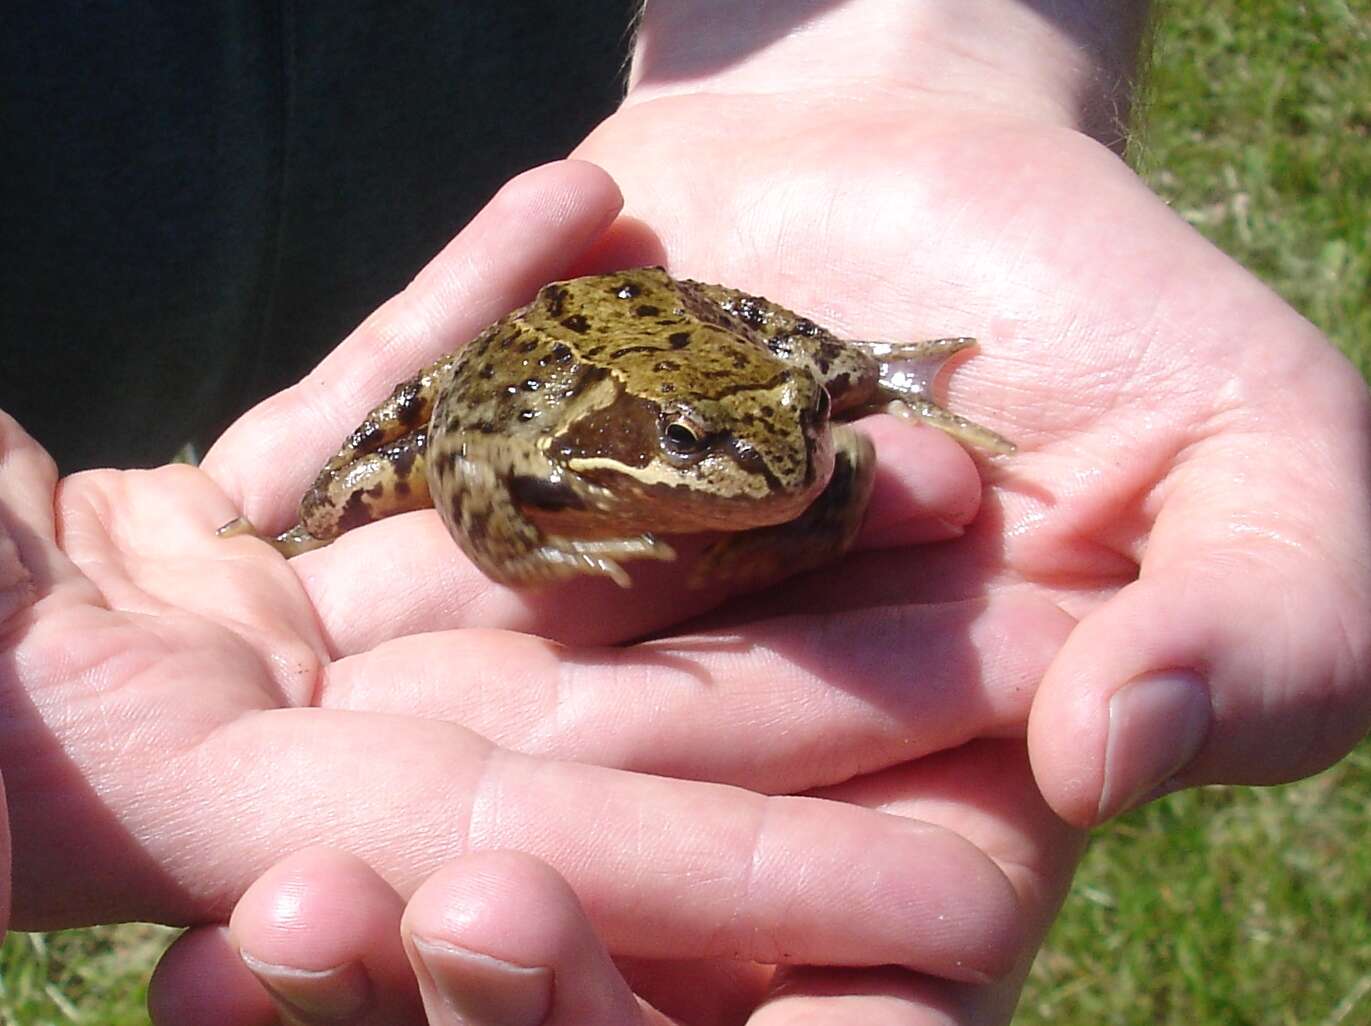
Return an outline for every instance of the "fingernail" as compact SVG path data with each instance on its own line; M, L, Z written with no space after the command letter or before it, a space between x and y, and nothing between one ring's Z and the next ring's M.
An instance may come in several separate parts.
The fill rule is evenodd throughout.
M1212 706L1205 681L1194 671L1178 670L1138 677L1116 693L1109 703L1109 721L1105 757L1104 783L1095 821L1102 822L1139 803L1148 795L1166 789L1167 782L1192 761L1207 737L1212 720Z
M552 1005L554 973L550 968L521 966L445 942L412 936L411 941L428 973L420 973L420 986L427 1001L435 997L465 1026L540 1026L549 1016Z
M355 962L321 970L307 970L265 962L241 951L239 956L276 1001L282 1013L303 1024L348 1023L366 1011L371 999L371 983L363 966Z

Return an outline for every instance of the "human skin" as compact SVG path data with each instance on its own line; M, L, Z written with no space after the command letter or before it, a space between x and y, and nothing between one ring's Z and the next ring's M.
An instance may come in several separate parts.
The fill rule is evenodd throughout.
M1371 655L1368 452L1371 420L1364 383L1316 330L1174 216L1111 152L1146 8L1137 4L930 3L851 2L839 4L752 4L722 32L680 32L744 10L722 3L649 4L628 101L577 153L609 169L626 194L625 214L596 253L597 266L665 261L674 271L763 293L855 337L905 337L953 332L979 335L984 349L951 380L953 406L1017 439L1021 452L991 473L982 515L955 545L858 555L817 594L804 588L733 607L733 616L841 615L875 608L934 609L989 597L1064 616L1065 630L1033 698L1025 739L1037 785L1064 819L1094 824L1163 791L1206 782L1271 783L1301 776L1336 761L1367 728ZM917 974L849 973L835 989L830 975L792 973L783 1014L812 1021L993 1021L1008 1014L1017 981L973 988L936 984ZM1076 843L1066 831L1031 863L1056 882ZM1029 944L1052 905L1026 899ZM909 437L881 435L883 463ZM779 1003L769 1003L756 1021L784 1021ZM239 935L271 923L244 913Z
M375 525L288 563L255 538L216 539L213 529L241 509L268 525L271 511L249 494L271 476L281 508L401 366L453 345L572 266L617 214L621 197L602 170L567 162L520 177L397 299L382 309L307 380L247 418L197 467L88 472L59 480L50 459L11 419L0 419L0 624L0 755L13 831L14 926L34 929L133 919L195 924L224 921L246 888L284 853L321 843L360 855L403 897L454 857L508 847L539 857L568 881L615 955L650 959L720 957L839 964L902 964L948 978L977 979L1014 970L1024 928L1014 870L946 826L868 801L791 796L958 744L974 733L1010 732L1060 635L1061 615L1009 598L928 610L854 610L847 622L855 638L816 645L818 614L706 629L621 649L610 644L664 629L680 616L680 577L645 578L633 594L596 581L534 595L495 588L462 559L431 510ZM881 478L883 539L945 537L975 513L976 472L960 449L941 435L885 425L903 441ZM1054 836L1061 828L1040 803L1004 811L1011 837ZM920 694L890 680L891 665L916 666ZM878 660L854 640L873 631L889 639ZM517 231L536 241L517 250L502 241Z

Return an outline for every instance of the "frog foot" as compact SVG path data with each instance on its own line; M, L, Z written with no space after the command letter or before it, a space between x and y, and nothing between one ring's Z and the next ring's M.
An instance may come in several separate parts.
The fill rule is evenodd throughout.
M999 434L926 399L897 399L887 403L878 410L908 421L926 424L943 431L964 445L989 452L994 455L1009 455L1016 451L1016 445Z
M632 588L632 580L620 564L629 560L650 559L667 562L676 560L676 552L670 545L650 534L610 539L579 539L556 536L545 537L541 545L523 556L485 571L503 583L512 586L525 586L562 580L582 574L608 577L621 588Z
M287 558L325 546L330 540L317 538L302 525L298 525L274 537L265 536L245 517L239 516L220 527L216 532L218 538L231 538L241 536L250 536L266 542Z
M873 342L861 343L880 363L881 390L889 402L874 405L872 412L885 412L912 422L921 422L942 430L965 445L999 455L1012 454L1017 446L997 433L946 409L932 399L934 381L952 356L977 346L977 339L969 337L949 337L911 342Z

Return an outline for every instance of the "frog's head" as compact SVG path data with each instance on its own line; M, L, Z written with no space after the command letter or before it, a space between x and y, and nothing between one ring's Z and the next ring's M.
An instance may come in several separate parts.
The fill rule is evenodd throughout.
M713 335L675 353L645 352L642 359L626 358L602 384L605 401L574 420L551 443L548 454L570 471L608 490L613 497L611 515L621 524L668 532L740 529L788 521L799 515L822 491L832 473L834 459L829 422L829 395L812 376L777 359L764 349L705 326L691 333Z

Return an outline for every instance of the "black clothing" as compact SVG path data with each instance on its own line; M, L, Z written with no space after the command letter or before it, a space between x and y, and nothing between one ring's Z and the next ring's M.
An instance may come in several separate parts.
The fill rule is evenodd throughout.
M621 94L632 0L521 3L450 0L341 0L331 3L255 0L200 5L159 0L21 1L7 6L0 42L0 141L0 404L55 454L64 473L94 465L150 465L166 461L186 440L208 441L255 400L297 379L386 297L399 290L511 174L564 154L615 107Z

